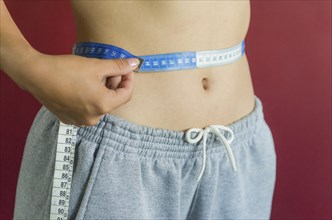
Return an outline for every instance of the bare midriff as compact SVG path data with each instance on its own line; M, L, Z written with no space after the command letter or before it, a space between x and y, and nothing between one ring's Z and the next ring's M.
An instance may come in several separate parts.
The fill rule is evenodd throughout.
M250 0L236 1L97 1L75 0L72 4L77 27L77 42L95 42L116 45L138 56L144 55L190 51L219 50L234 46L244 40L248 30L250 18ZM163 72L135 73L134 91L131 100L108 113L134 123L151 127L183 131L193 127L202 128L212 124L228 125L244 117L253 111L255 104L253 87L247 58L245 53L241 58L230 64L214 67L186 70Z

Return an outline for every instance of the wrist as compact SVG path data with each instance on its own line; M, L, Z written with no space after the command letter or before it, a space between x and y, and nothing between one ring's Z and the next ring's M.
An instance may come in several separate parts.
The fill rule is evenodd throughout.
M31 80L30 79L33 75L37 74L38 66L40 62L38 61L43 55L32 47L27 43L22 43L15 47L11 47L11 50L6 51L2 50L1 57L1 69L22 89L28 91L29 84Z
M47 67L46 69L47 64L45 63L46 59L49 55L38 52L40 51L34 50L32 47L31 51L27 52L28 56L21 60L21 68L19 68L18 75L18 82L17 82L22 89L29 92L33 94L35 87L41 82L39 82L44 74L47 73Z

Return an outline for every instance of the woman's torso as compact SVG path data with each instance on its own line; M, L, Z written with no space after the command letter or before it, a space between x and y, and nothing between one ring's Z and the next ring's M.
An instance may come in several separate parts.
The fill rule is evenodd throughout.
M250 16L250 1L244 1L91 1L77 0L72 2L77 28L77 42L96 42L117 45L136 55L143 55L178 52L223 49L231 47L244 40L249 26ZM132 98L125 104L110 112L110 114L118 116L135 123L148 126L176 130L185 130L192 127L204 127L211 124L220 124L227 125L249 114L254 109L254 95L249 66L245 55L233 63L221 66L197 69L165 72L135 73L135 84Z

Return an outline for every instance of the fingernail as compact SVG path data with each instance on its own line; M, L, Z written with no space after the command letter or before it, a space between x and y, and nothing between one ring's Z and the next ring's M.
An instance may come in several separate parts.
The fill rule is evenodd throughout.
M129 60L128 58L128 62L132 68L133 67L134 67L138 65L139 64L139 60L135 58L130 58Z

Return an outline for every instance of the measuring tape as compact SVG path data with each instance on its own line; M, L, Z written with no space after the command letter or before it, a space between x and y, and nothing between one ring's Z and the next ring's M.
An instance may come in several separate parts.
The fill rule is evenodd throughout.
M169 71L180 70L218 66L231 63L242 57L245 52L245 41L243 40L238 44L230 48L219 50L213 50L190 52L184 52L160 54L136 56L123 49L113 45L89 42L76 43L73 48L73 53L80 56L107 59L137 58L141 61L138 72L150 72Z
M50 214L50 219L59 220L66 220L68 217L68 213L70 194L74 162L75 149L77 132L77 126L67 125L61 122L60 121L57 145L55 163L55 168L53 178L53 183Z
M244 41L230 48L221 50L215 50L192 52L185 52L161 54L142 56L136 56L121 48L112 45L88 42L75 44L73 48L73 53L80 56L107 59L138 58L141 62L137 69L137 72L153 72L179 70L199 68L228 64L237 60L244 54L245 46ZM76 140L78 127L60 122L57 143L55 163L55 168L53 178L53 183L50 215L50 219L55 220L66 220L68 217L69 202L73 171Z

